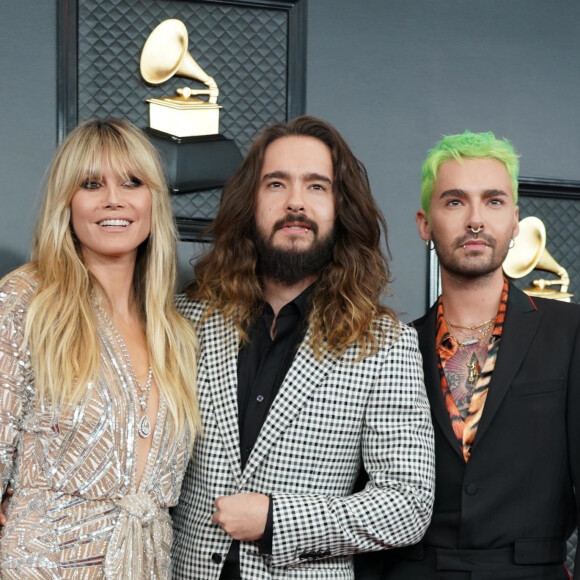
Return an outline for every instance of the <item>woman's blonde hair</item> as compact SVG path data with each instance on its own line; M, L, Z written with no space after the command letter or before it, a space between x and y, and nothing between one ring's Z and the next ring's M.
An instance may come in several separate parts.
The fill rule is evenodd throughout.
M109 118L104 120L92 119L84 122L72 131L58 150L49 171L45 193L33 237L32 264L37 274L37 289L28 311L24 338L31 353L39 400L53 404L74 403L80 400L88 382L97 379L100 369L100 352L96 321L91 299L92 289L99 285L83 261L79 244L71 225L71 199L88 175L100 178L104 164L119 176L137 178L147 185L152 196L150 237L139 246L134 276L134 289L137 303L145 329L151 365L160 391L167 402L179 434L188 428L195 434L199 429L200 422L195 393L197 342L191 324L178 314L173 301L177 276L176 253L176 234L167 186L156 150L141 131L125 120Z

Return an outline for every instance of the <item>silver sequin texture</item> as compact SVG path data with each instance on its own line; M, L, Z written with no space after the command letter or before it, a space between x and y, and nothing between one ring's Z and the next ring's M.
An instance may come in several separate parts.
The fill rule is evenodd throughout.
M148 461L138 489L136 473L137 422L140 416L137 397L121 353L113 338L100 326L102 372L97 382L88 386L86 395L77 407L57 410L40 408L34 398L35 386L28 353L22 350L23 333L26 311L34 291L34 279L28 274L21 272L12 276L0 290L0 474L3 490L9 482L16 489L8 510L8 522L0 537L0 577L8 579L96 579L100 578L131 579L164 579L170 576L169 554L172 538L171 523L167 508L177 503L186 461L188 442L186 436L177 440L171 433L166 404L161 400Z

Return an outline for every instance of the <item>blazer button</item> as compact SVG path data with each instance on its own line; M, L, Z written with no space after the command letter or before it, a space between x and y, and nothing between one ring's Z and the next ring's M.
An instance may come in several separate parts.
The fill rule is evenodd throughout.
M213 553L211 557L212 561L216 564L220 564L222 561L222 557L221 555L217 553Z
M478 490L478 488L477 484L473 483L469 483L465 485L465 493L468 495L473 495L477 494Z

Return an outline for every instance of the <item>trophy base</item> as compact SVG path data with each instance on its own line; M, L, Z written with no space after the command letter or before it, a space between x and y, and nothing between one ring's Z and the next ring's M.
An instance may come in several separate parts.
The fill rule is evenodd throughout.
M207 136L191 137L181 137L162 132L153 128L147 128L146 132L150 139L161 155L166 171L171 193L178 194L220 187L233 175L238 168L242 160L242 156L234 141L219 134Z
M179 137L203 136L219 134L219 115L220 105L212 104L202 100L193 98L173 97L175 98L149 99L149 124L151 128Z
M564 292L549 288L539 288L534 286L523 290L527 295L534 297L538 297L552 299L561 301L566 302L571 302L571 297L573 297L573 294L566 292Z

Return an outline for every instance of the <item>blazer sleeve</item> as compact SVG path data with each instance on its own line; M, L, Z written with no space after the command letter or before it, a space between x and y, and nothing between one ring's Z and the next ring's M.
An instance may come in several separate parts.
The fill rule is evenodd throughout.
M0 388L0 480L3 493L13 476L14 460L21 434L21 423L24 412L32 397L29 378L30 372L30 364L29 355L23 347L23 340L25 316L32 290L25 277L17 274L7 279L0 287L0 374L2 381Z
M434 496L434 451L433 430L428 402L423 381L422 359L419 351L416 330L402 325L400 338L393 344L384 347L382 364L365 410L361 445L364 465L370 480L363 491L349 496L335 497L286 493L274 493L274 534L271 561L272 566L282 566L359 552L380 550L417 543L422 537L430 521Z
M578 417L578 411L580 408L580 324L575 338L574 349L568 379L569 383L568 388L567 413L568 444L570 463L575 493L577 536L580 529L580 421ZM573 580L580 580L580 545L575 554L574 571Z

